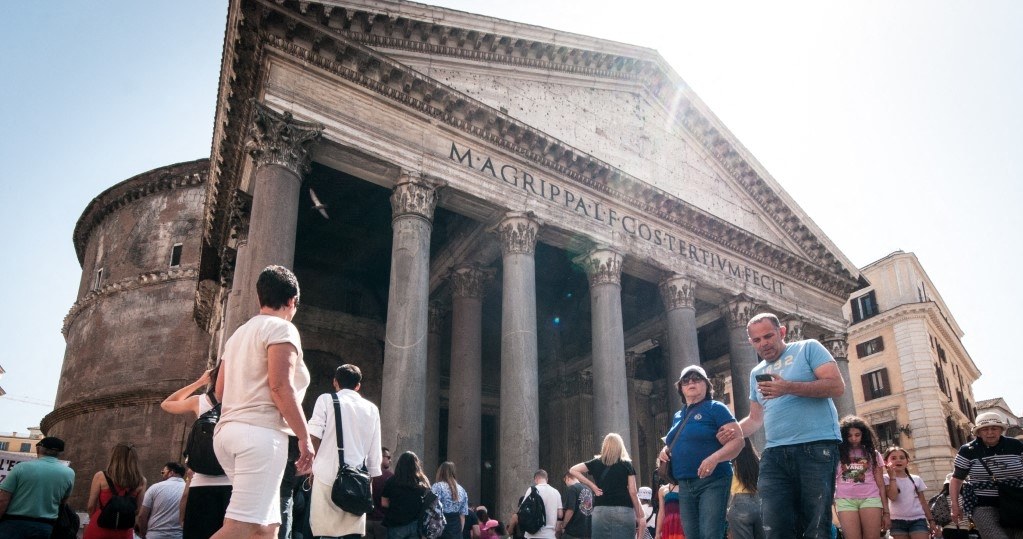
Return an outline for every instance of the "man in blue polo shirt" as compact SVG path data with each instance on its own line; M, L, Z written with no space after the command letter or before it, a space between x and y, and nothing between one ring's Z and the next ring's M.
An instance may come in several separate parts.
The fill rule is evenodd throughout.
M768 539L797 538L830 539L831 509L835 484L835 472L839 458L838 445L841 439L836 408L832 399L845 393L845 385L836 362L824 346L814 340L785 343L786 330L775 315L765 313L753 317L747 324L748 338L762 360L750 373L750 415L739 422L743 435L748 436L763 425L767 441L761 458L758 485L765 533ZM722 443L734 437L734 432L722 429L717 436Z
M0 486L0 539L49 539L60 505L70 495L75 476L74 471L57 460L57 456L64 450L64 441L55 437L45 437L36 444L37 459L17 463Z

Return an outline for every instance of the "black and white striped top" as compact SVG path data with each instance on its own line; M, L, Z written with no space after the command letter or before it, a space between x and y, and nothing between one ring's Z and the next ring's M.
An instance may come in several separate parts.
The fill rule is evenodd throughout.
M994 447L987 447L980 439L976 439L962 446L955 457L953 476L975 485L982 484L976 491L978 506L997 506L997 491L991 480L1023 479L1023 441L1002 436ZM994 478L985 468L980 459L992 470Z

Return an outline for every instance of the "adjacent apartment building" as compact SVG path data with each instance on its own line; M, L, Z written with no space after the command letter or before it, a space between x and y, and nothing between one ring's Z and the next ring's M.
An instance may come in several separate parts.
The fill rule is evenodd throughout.
M848 360L857 412L874 427L884 448L899 445L909 450L913 458L913 467L932 491L940 487L946 474L952 470L952 460L959 446L970 438L972 421L978 412L971 386L981 374L961 341L963 332L914 253L896 251L862 268L860 273L872 285L854 292L845 310L850 323L848 340Z

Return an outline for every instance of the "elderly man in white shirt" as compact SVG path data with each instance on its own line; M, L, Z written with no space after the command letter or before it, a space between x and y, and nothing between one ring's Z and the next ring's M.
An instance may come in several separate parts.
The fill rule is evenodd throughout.
M334 407L331 394L327 393L317 399L309 424L309 431L317 451L312 467L313 477L310 510L310 525L313 536L344 537L358 538L365 534L366 516L347 513L333 504L330 498L331 488L339 468ZM379 410L374 404L359 395L362 376L361 370L356 365L346 364L337 368L333 382L340 403L345 463L355 467L366 466L370 477L381 475L381 432Z

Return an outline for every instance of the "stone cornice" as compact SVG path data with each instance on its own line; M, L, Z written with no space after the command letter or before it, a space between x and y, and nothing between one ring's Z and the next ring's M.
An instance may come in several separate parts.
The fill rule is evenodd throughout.
M85 414L118 408L143 406L157 404L164 400L166 395L163 391L155 390L142 390L136 391L117 393L95 398L83 400L62 406L47 414L41 421L40 428L44 434L49 433L50 429L60 422Z
M70 326L81 312L88 307L109 296L120 293L170 282L185 280L195 281L199 274L198 269L194 267L188 268L186 267L164 271L143 273L137 276L120 280L116 282L107 284L98 289L90 291L84 296L73 304L68 313L64 318L61 333L67 338Z
M590 58L591 68L634 74L663 105L679 100L683 106L681 116L683 124L735 177L736 182L748 192L807 255L795 255L785 249L703 211L507 115L435 81L366 46L358 37L378 35L393 40L389 46L419 40L421 44L464 51L476 50L476 41L467 40L461 44L441 45L433 30L424 39L417 37L414 26L406 38L405 31L392 28L401 38L384 36L384 30L353 32L331 26L330 18L318 4L305 4L307 9L298 11L257 0L240 0L232 5L232 11L246 9L247 25L228 28L232 43L255 43L249 48L263 54L266 47L334 74L393 101L561 175L665 221L826 292L843 297L858 286L855 277L829 250L775 192L736 151L729 154L730 136L700 111L695 95L685 88L655 54L645 60L658 69L646 69L600 56ZM534 60L570 65L581 56L515 40L510 57L529 58L532 49ZM225 62L239 63L237 59L226 55L239 49L225 50ZM221 109L221 115L236 116L233 109ZM224 131L223 136L237 137L236 133ZM489 54L503 54L500 46ZM216 222L216 216L208 216L208 222Z
M87 244L93 230L108 216L127 204L156 193L173 189L195 187L207 181L209 159L205 158L189 162L185 162L158 168L136 175L109 188L92 200L86 207L76 224L73 234L73 242L80 265L84 263Z
M938 305L932 301L904 304L852 325L848 328L848 338L849 342L855 342L865 334L877 331L885 327L890 327L899 321L908 318L926 318L944 338L946 342L954 343L956 355L961 358L962 362L974 379L978 378L981 373L947 320L943 317L942 312Z

